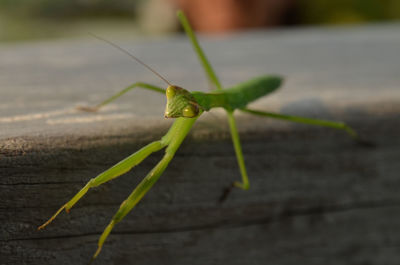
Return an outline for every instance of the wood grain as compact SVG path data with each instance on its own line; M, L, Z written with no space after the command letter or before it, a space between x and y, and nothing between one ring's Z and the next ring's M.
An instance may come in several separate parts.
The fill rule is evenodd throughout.
M138 206L115 228L95 264L371 264L398 264L400 257L400 81L399 26L394 24L370 27L293 30L242 34L222 40L204 39L203 43L224 82L228 85L264 73L280 73L287 76L285 86L275 94L255 103L254 107L293 114L346 121L375 147L360 146L341 132L242 115L237 118L250 178L251 188L248 192L235 190L222 205L217 201L224 188L240 176L223 113L218 111L200 120L160 180ZM91 191L68 214L63 213L44 231L35 231L37 227L84 185L86 181L149 142L163 135L170 123L162 118L164 98L138 90L96 114L80 113L74 110L75 105L96 103L130 83L157 79L111 49L91 40L62 41L0 46L0 110L0 264L87 264L95 249L98 237L120 204L140 180L163 154L157 152L128 174ZM208 88L185 39L177 37L166 40L151 40L140 42L121 40L120 45L132 45L139 56L174 82L190 89Z

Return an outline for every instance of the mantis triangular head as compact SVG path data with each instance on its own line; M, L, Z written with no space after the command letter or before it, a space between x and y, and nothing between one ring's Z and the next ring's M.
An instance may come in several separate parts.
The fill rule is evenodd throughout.
M201 110L199 105L196 101L192 94L188 91L180 87L171 85L166 89L167 104L166 106L165 115L164 113L165 118L176 118L181 117L192 118L196 117L200 114Z

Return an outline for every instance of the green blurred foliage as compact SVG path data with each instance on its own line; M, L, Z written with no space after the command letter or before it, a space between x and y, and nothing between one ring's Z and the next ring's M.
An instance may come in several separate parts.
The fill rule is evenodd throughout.
M144 28L138 21L143 19L143 6L150 6L150 0L0 0L0 41L16 41L29 39L80 36L85 36L90 31L107 34L111 33L130 34L136 32L142 34L151 32L143 32ZM288 16L281 19L284 24L348 24L383 21L400 19L400 0L293 0L294 8L288 10ZM154 23L164 23L161 17L153 16ZM209 0L211 4L220 0Z
M36 18L55 18L59 19L66 18L108 17L133 17L139 5L147 1L145 0L0 0L0 15ZM400 19L400 0L294 0L296 7L295 15L297 18L296 22L299 24L315 24L346 23L389 20Z
M298 23L303 24L346 24L395 20L400 19L400 0L297 0L297 11Z
M0 0L0 14L5 15L21 16L35 18L33 17L48 18L67 18L86 17L101 16L114 17L127 16L131 17L135 14L135 10L138 4L144 0Z
M147 0L0 0L0 41L17 41L33 39L83 36L87 36L87 32L92 31L99 33L134 32L138 29L136 21L138 6Z

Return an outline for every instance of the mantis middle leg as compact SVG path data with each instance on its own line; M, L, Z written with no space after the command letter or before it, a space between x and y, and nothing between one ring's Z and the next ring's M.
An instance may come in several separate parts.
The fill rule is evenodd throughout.
M218 90L222 90L222 86L214 70L209 62L196 37L186 17L182 11L178 11L177 15L187 34L190 40L195 51L198 56L204 70L209 80ZM227 111L229 126L237 160L242 178L242 182L236 181L234 182L232 187L237 187L246 190L250 187L247 173L245 165L238 132L235 120L233 116L233 111ZM229 186L219 200L221 201L225 200L231 189Z
M154 91L163 94L165 94L165 89L150 84L139 82L137 82L123 89L115 94L114 95L93 107L87 107L81 106L77 108L80 110L90 112L95 112L99 110L102 107L106 105L115 100L129 91L135 88L142 88L148 90Z

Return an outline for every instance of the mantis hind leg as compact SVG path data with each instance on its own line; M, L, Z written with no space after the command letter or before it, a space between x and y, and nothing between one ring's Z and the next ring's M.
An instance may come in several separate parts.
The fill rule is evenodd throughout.
M332 128L335 129L342 130L348 133L352 138L357 139L358 139L358 136L356 132L350 127L346 124L342 122L328 121L327 120L315 119L308 118L296 116L280 114L276 113L261 111L244 108L245 109L241 109L241 111L255 115L260 116L273 118L293 122L306 124L319 126Z
M76 107L80 110L90 112L95 112L99 110L102 107L106 105L115 100L126 93L135 88L141 88L157 92L163 94L165 93L165 89L149 84L140 82L139 82L137 82L123 89L115 94L109 98L108 98L99 104L95 105L97 106L91 107L82 106Z
M325 127L331 128L344 131L349 135L359 144L365 147L375 147L374 143L365 139L359 137L355 130L353 129L345 123L341 122L323 120L319 119L314 119L303 117L288 115L281 114L269 112L254 110L243 108L245 109L240 109L241 111L255 115L260 116L289 121L292 122L300 123Z
M303 117L288 115L281 114L270 112L256 110L246 109L241 109L241 111L252 114L258 116L267 117L282 120L300 123L319 126L331 128L344 131L354 139L356 143L362 146L372 148L376 146L373 142L359 137L359 135L349 126L345 122L329 121L325 120L313 119Z
M42 225L38 227L38 230L45 228L49 224L55 219L57 215L63 211L64 209L68 212L87 192L91 188L96 187L121 175L127 172L142 161L148 156L152 153L157 151L163 148L166 145L162 140L153 142L147 145L138 151L126 158L107 170L100 174L96 177L91 179L72 199L65 204L47 221Z

